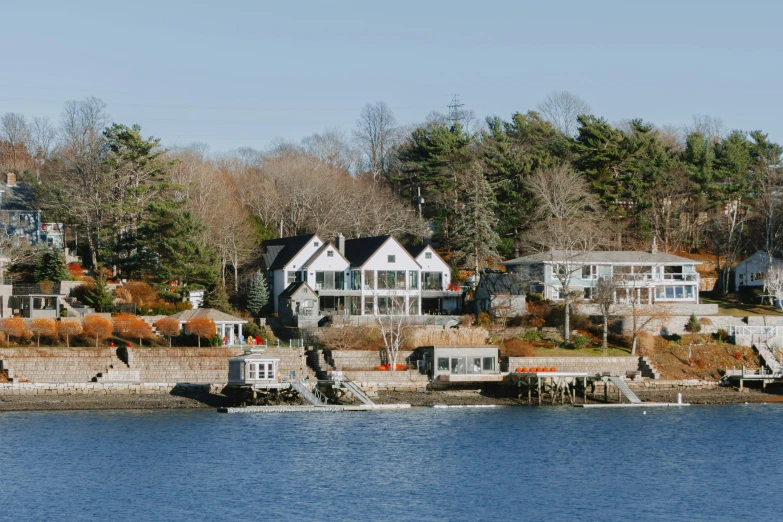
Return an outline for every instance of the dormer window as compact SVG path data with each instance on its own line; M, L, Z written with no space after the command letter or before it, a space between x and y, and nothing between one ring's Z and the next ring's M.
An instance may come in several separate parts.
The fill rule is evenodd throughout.
M334 251L330 250L328 250L326 254L328 258L329 257L334 257Z
M430 252L425 252L425 259L432 259L432 253Z
M314 241L313 246L317 248L318 246L319 248L320 244L318 241Z
M387 258L387 262L390 263L395 263L396 261L396 256L394 255L388 255Z

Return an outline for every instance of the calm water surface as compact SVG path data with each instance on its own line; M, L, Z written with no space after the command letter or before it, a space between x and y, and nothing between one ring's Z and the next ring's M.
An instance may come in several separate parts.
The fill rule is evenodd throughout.
M0 413L0 519L29 520L503 520L514 519L689 520L780 519L779 497L783 490L783 478L777 452L783 432L783 406L748 405L651 410L588 411L572 408L501 408L493 410L454 410L414 409L409 411L329 414L219 414L209 411Z

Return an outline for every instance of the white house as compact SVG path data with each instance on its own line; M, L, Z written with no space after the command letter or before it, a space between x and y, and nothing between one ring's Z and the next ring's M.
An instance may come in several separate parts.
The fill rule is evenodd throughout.
M585 299L591 299L599 279L606 278L615 282L618 287L615 293L615 301L619 303L637 302L651 304L658 302L699 304L699 274L695 269L700 262L666 253L635 251L603 251L581 252L570 255L555 251L535 254L510 260L503 263L509 272L518 274L529 286L531 291L542 293L545 299L562 300L562 280L567 275L571 291L583 293Z
M771 264L769 254L763 250L759 250L752 255L736 265L734 269L734 287L738 290L742 287L764 287L764 278L771 265L777 268L783 268L783 261L776 257L772 256Z
M424 262L424 266L418 262L416 257L391 236L387 235L346 240L340 233L333 242L325 242L316 234L264 241L264 261L275 311L279 312L278 298L291 284L305 281L318 294L320 314L357 315L387 314L393 309L409 315L423 314L422 305L424 301L424 311L447 311L457 307L459 290L450 286L450 268L430 247L417 249L417 254Z

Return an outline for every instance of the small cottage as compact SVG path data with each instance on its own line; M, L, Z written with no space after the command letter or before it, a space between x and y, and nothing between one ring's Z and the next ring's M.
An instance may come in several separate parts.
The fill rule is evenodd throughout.
M469 375L478 377L469 380L482 380L480 376L495 376L500 375L499 362L499 349L495 346L459 347L430 346L417 348L411 360L419 360L418 366L421 372L426 373L432 380L467 380L465 379L454 379L450 376L465 376Z
M475 300L477 312L485 312L495 317L511 317L525 314L526 308L526 301L525 288L522 280L519 275L508 273L484 273L480 279L475 294Z
M303 323L311 322L316 326L319 316L319 301L318 296L306 282L301 281L292 283L278 296L278 302L279 318L287 324L291 324L296 320L298 326L303 326Z

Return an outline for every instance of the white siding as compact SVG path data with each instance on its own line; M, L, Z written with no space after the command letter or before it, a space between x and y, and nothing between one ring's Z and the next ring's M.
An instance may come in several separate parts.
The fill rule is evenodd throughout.
M441 272L443 275L443 288L446 289L450 284L451 271L449 266L434 252L430 246L427 246L418 256L416 260L421 266L421 272ZM426 253L431 253L431 259L426 259Z

